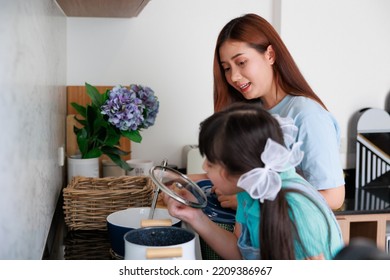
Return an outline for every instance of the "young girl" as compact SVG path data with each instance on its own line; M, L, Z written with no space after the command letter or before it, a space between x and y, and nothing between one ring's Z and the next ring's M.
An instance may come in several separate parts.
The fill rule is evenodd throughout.
M277 114L283 117L291 117L298 128L297 140L302 142L302 149L305 155L302 161L297 167L300 172L325 198L332 209L337 209L343 204L345 195L344 178L339 152L340 133L338 123L328 111L323 103L311 88L299 70L285 45L271 24L261 17L254 14L248 14L232 20L225 25L218 36L214 57L214 103L215 111L218 111L230 104L239 101L261 102L264 108L272 114ZM225 201L222 205L229 207L229 201Z
M303 154L299 148L302 143L292 143L297 129L292 122L276 116L272 116L258 105L252 104L236 103L226 109L216 113L202 122L199 137L199 150L206 159L203 165L208 177L220 193L227 195L237 194L236 226L233 233L223 229L209 219L201 210L188 207L166 196L164 198L170 214L188 223L215 252L225 259L332 259L343 246L341 233L334 215L322 196L305 180L295 172L295 166L301 161Z

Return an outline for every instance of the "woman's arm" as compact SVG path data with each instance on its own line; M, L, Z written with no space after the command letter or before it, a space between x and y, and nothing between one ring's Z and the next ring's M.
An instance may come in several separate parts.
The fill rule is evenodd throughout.
M332 210L336 210L340 208L343 204L345 199L345 185L338 186L340 187L330 189L320 190L319 191L325 199Z

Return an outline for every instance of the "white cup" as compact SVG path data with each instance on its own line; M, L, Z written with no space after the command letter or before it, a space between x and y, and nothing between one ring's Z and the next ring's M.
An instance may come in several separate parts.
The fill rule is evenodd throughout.
M134 169L130 171L126 171L126 175L131 176L149 176L149 170L154 166L154 162L151 160L133 159L125 161L127 162L127 164Z

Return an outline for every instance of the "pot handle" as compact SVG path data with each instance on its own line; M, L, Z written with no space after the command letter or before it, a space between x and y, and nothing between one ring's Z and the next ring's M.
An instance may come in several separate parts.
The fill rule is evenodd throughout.
M155 259L159 258L159 259L163 258L167 258L182 257L183 252L181 247L175 247L171 248L147 248L146 251L146 259Z
M157 220L151 219L143 219L145 220L141 220L141 227L161 226L172 226L172 220L170 219L161 219Z

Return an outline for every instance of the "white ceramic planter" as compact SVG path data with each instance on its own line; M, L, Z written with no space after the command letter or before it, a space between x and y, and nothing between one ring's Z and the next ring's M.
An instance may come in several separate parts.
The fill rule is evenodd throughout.
M68 158L68 166L67 164L68 170L67 169L68 175L68 184L74 176L94 177L99 178L99 158L85 159L81 159L81 155L77 155L69 157Z

